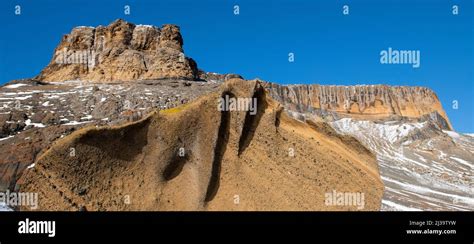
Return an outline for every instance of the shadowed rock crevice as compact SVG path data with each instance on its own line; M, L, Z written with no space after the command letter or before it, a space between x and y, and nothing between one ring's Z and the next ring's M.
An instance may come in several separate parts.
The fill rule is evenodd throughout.
M249 145L254 135L255 131L266 108L267 104L265 97L265 90L260 83L256 83L253 96L252 97L252 102L256 101L257 112L253 115L251 111L247 111L244 122L244 124L241 135L239 140L239 144L238 155L241 155Z
M228 139L229 141L230 122L231 116L230 111L224 109L221 113L220 125L219 126L217 139L214 152L214 156L212 165L211 176L207 190L205 198L206 202L212 201L216 194L219 187L220 181L220 174L222 165L222 160L227 147ZM232 98L236 96L229 92L225 92L222 96L222 98L228 97Z
M275 115L275 119L274 123L276 132L278 132L278 128L279 128L281 121L281 115L284 109L282 108L284 107L280 107L276 110Z
M189 160L190 156L190 152L185 152L184 156L179 154L179 148L172 156L172 158L168 164L163 172L163 178L167 181L171 180L180 174L186 162Z

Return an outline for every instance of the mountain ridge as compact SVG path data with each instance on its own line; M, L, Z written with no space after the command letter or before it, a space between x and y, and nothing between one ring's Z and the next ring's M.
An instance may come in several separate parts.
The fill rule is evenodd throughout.
M316 113L321 116L327 111L334 112L339 116L329 119L333 120L342 117L352 117L362 119L382 119L397 116L411 118L421 118L435 112L441 116L438 122L440 128L445 129L452 130L452 126L435 92L426 87L414 86L367 85L344 86L340 85L321 85L317 84L299 85L290 85L284 86L273 83L268 83L267 88L275 99L280 102L290 110L302 113Z

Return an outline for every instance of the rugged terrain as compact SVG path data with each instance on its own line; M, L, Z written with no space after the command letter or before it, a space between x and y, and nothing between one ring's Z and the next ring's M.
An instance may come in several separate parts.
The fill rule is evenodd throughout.
M451 210L456 211L463 210L474 211L474 176L473 172L474 146L474 137L457 133L452 131L441 130L429 120L421 122L406 122L396 121L376 122L364 120L360 121L348 118L344 118L330 124L340 133L354 136L377 155L381 176L384 182L385 190L382 206L382 210L403 210L407 211L418 210Z
M129 84L125 83L117 84L96 84L76 82L67 82L42 84L29 80L20 80L0 88L0 148L0 190L14 190L17 181L26 167L34 163L38 156L48 148L54 140L66 136L77 129L85 126L104 125L114 125L138 120L155 109L168 109L188 102L216 89L219 85L212 82L191 82L179 80L155 81L151 80Z
M338 192L357 192L365 194L365 205L362 210L379 210L383 189L374 155L353 138L339 135L325 123L305 123L294 120L282 113L278 103L266 96L266 92L259 82L234 79L223 84L217 91L203 96L196 101L174 108L156 112L137 122L120 126L90 127L79 130L55 142L24 175L20 190L24 192L40 192L40 209L45 210L358 210L357 206L326 206L325 194L334 190ZM226 96L240 98L256 98L259 106L256 115L243 111L217 111L217 99Z
M8 82L0 89L0 190L40 192L39 210L380 210L474 210L473 174L474 160L474 137L455 132L435 93L428 88L378 85L338 86L308 85L283 85L257 80L245 80L238 75L210 73L198 69L197 63L184 55L183 42L179 27L173 25L153 26L136 25L122 20L117 20L106 26L75 28L61 39L49 63L36 78ZM236 98L257 98L258 111L255 115L242 111L219 111L216 102L225 95ZM365 206L361 209L351 205L326 205L324 194L334 192L365 193Z
M454 210L474 210L474 137L454 132L436 94L428 88L418 87L395 87L381 85L335 86L307 85L295 85L283 86L269 83L267 85L271 95L285 106L291 116L302 121L312 120L329 122L334 129L341 134L353 136L377 155L377 159L385 189L381 210Z

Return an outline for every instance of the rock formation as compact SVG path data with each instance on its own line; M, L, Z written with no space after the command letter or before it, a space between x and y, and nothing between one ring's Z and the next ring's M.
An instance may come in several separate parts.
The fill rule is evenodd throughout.
M114 127L91 127L77 131L69 136L55 142L51 148L39 158L34 167L26 171L19 191L27 192L32 191L39 193L39 210L264 210L379 210L383 189L383 185L379 176L375 156L352 137L339 135L326 124L307 124L293 119L280 112L281 107L267 95L259 82L232 79L220 86L219 90L188 104L155 113L138 122ZM255 98L258 106L256 114L243 111L218 111L218 101L225 96L239 98ZM355 192L364 195L363 206L352 204L326 204L327 195L335 192ZM71 147L75 153L71 155Z
M280 85L253 80L244 80L238 75L206 72L198 69L197 64L183 54L183 40L178 27L173 25L158 27L133 24L118 20L107 26L73 28L70 34L64 36L48 65L36 78L14 81L0 88L0 190L39 192L39 210L377 210L382 206L386 210L393 207L444 210L459 209L446 194L456 195L464 202L466 192L455 188L471 189L473 138L455 133L435 93L427 88L377 85L337 86L309 85ZM256 114L243 111L221 111L217 109L217 100L226 96L240 98L256 98L258 107ZM329 205L325 203L325 193L333 192L364 193L365 207ZM424 194L414 191L421 198L405 197L393 193L399 190L399 180L413 184L415 189L431 189L442 192L422 201ZM429 184L433 178L448 180L443 187L433 188ZM386 184L391 193L384 193L379 168ZM461 209L472 209L472 201L468 199Z
M193 59L186 57L183 52L183 41L179 27L172 25L164 25L160 28L147 25L136 25L119 19L107 26L89 27L75 27L70 34L65 35L55 50L52 60L36 79L47 82L57 81L80 80L95 82L105 82L134 81L144 79L158 79L173 78L189 80L195 80L199 78L197 64Z
M361 119L380 119L394 117L420 118L424 116L431 116L432 119L437 120L441 128L446 129L452 129L450 122L436 94L430 89L423 87L391 86L383 85L329 86L331 85L293 85L283 86L268 82L267 87L270 92L271 96L291 110L302 113L314 113L324 114L324 111L335 112L338 117L351 117Z

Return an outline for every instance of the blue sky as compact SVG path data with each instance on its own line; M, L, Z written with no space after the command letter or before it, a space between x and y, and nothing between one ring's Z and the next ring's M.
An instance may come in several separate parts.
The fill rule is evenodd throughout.
M323 1L301 0L216 0L200 1L168 0L164 1L128 0L91 1L81 0L58 1L46 0L2 0L0 4L0 20L2 24L0 43L0 84L15 79L33 77L50 61L54 49L63 35L69 33L74 26L84 25L88 26L107 25L119 17L137 24L151 24L160 26L166 23L179 24L183 36L185 53L197 61L200 69L221 73L237 73L249 79L258 78L283 84L296 83L300 84L309 83L349 85L354 84L377 84L427 86L437 93L455 129L462 132L474 132L474 101L473 0L352 0L341 1L327 0ZM380 65L380 51L389 47L400 50L421 50L421 67L416 69L408 65ZM14 15L14 5L20 5L22 12L18 17ZM343 4L349 5L350 15L342 15ZM459 7L459 16L452 15L452 7L456 3ZM131 6L131 15L124 15L124 5ZM295 63L288 62L289 52L295 53ZM240 5L240 15L234 15L234 5ZM453 109L453 99L458 101L459 109Z

